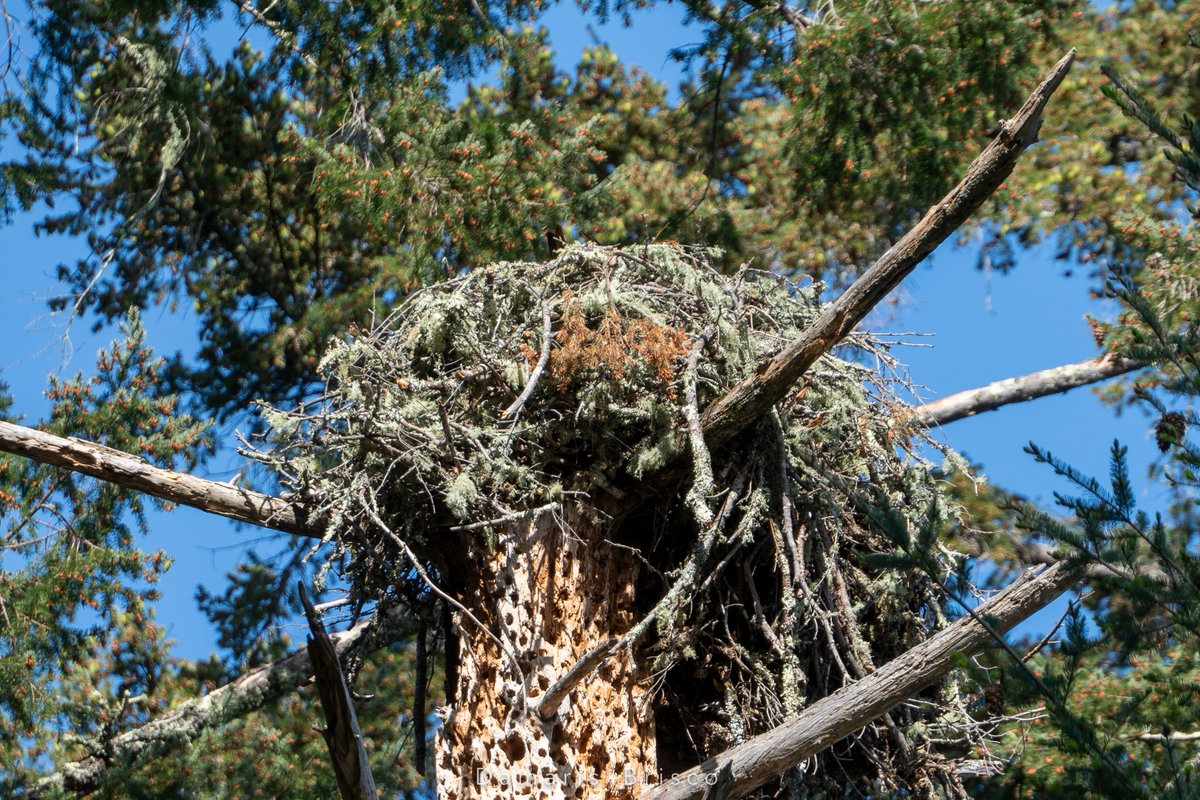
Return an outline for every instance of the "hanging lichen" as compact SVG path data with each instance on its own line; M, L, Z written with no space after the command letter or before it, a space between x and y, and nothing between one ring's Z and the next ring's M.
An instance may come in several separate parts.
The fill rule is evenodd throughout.
M921 640L941 621L939 591L927 579L866 566L862 554L890 552L895 544L862 510L863 502L884 498L897 525L923 525L936 497L925 465L906 449L915 434L887 388L894 363L879 341L857 333L847 343L875 360L875 369L830 355L823 357L768 418L719 454L709 454L700 431L700 410L805 329L819 311L819 287L798 285L767 272L745 268L730 277L708 267L705 251L660 245L618 250L583 245L546 264L503 263L418 292L381 325L332 343L321 365L329 390L320 401L288 414L272 413L275 446L260 454L303 501L329 520L335 560L361 601L421 603L430 575L492 548L505 526L570 505L604 516L604 499L644 490L641 479L671 469L639 518L655 527L639 541L639 557L658 577L642 585L638 602L645 616L624 638L663 672L659 751L713 752L778 723ZM957 698L932 694L866 731L848 751L824 755L841 766L811 783L791 775L812 793L834 789L834 774L855 775L880 791L958 786L936 756L904 749L948 718L968 719ZM711 688L692 688L694 674L711 676Z

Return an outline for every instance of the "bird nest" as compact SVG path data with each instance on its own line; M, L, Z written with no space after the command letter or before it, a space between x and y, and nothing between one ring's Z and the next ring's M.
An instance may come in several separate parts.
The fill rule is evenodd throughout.
M274 445L257 454L330 525L331 567L342 574L358 601L428 607L430 583L446 568L449 531L483 549L503 525L569 505L602 508L601 496L634 494L653 531L638 548L647 573L637 583L643 621L631 633L660 670L659 750L687 764L775 725L922 640L940 623L943 598L935 582L875 565L866 556L893 551L895 525L927 526L936 495L927 464L911 455L912 430L894 397L895 366L880 340L857 333L846 342L855 359L824 355L772 414L718 453L709 454L700 431L700 411L809 326L820 310L819 286L800 286L773 273L745 268L729 276L713 270L706 250L658 245L618 249L590 246L570 247L549 263L502 263L417 291L381 324L332 342L320 366L328 388L322 399L290 412L268 411ZM821 757L821 763L785 778L810 792L838 794L854 783L867 792L961 790L952 772L921 740L971 739L969 717L954 694L937 688Z

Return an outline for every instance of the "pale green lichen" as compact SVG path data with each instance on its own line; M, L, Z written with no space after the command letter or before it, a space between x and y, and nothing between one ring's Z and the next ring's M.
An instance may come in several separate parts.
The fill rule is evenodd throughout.
M492 549L508 523L566 501L583 504L671 468L683 475L691 459L693 479L662 488L663 539L638 541L639 556L662 580L631 631L656 634L656 669L683 661L712 662L745 678L709 700L724 721L702 730L713 752L855 678L845 663L863 666L910 647L926 634L936 594L918 577L859 566L859 552L888 552L894 542L865 518L858 503L887 500L893 525L919 528L936 495L927 467L907 450L914 433L878 370L828 354L820 359L770 417L700 470L694 434L698 412L802 333L820 311L820 286L801 286L770 273L748 269L726 276L709 267L707 251L662 245L616 249L588 245L571 248L547 264L501 263L417 292L377 328L332 342L320 366L329 386L324 403L289 414L270 414L277 445L260 456L329 523L339 549L333 556L364 598L407 591L410 602L426 590L413 576L412 560L437 565L449 540ZM888 365L887 349L862 333L848 341ZM743 626L739 637L701 621Z

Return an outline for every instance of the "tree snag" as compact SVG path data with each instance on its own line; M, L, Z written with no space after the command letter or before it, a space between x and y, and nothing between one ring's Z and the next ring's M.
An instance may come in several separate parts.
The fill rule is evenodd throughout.
M497 531L493 549L479 548L460 597L475 619L455 614L459 651L457 691L443 710L437 738L437 788L441 800L510 800L517 797L533 800L631 800L638 797L646 777L656 775L656 750L648 671L624 652L595 665L595 647L623 634L633 622L636 567L632 554L605 541L605 525L569 507L560 514L547 513ZM592 661L595 674L543 705L548 692L581 661Z

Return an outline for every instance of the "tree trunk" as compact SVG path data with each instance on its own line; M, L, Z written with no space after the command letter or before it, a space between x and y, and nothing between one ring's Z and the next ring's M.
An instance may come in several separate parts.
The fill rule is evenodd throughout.
M437 736L437 794L444 800L542 800L636 798L656 774L655 736L647 673L623 652L615 652L593 669L573 670L582 660L593 663L605 644L623 635L635 621L634 590L637 567L629 550L614 546L605 536L607 525L574 509L511 524L498 532L494 540L477 542L460 596L464 607L453 615L460 642L456 686ZM562 698L556 708L540 707L547 694ZM574 676L582 677L564 696L558 690Z

